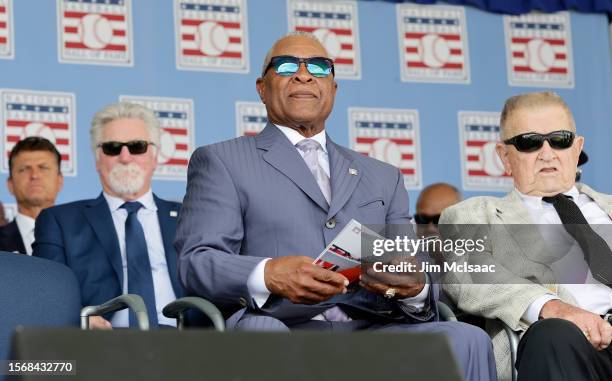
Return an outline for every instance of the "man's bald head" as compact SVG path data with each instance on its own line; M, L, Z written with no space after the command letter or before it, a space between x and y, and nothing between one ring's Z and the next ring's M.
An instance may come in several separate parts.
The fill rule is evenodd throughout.
M424 188L418 198L416 206L416 213L420 215L435 216L440 215L445 208L461 201L462 197L458 189L450 184L444 183L435 183Z

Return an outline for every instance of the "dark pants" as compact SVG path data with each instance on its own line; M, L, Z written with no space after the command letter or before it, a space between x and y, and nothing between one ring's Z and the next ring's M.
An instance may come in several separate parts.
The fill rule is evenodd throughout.
M519 343L516 365L519 381L545 381L549 380L560 381L566 381L596 380L607 381L612 380L612 351L610 347L604 350L599 351L594 348L576 325L569 321L561 319L545 319L532 324Z

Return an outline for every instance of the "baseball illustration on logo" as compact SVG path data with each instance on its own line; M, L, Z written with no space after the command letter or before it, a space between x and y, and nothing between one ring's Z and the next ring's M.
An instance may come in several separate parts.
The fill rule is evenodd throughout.
M69 176L76 176L76 130L75 117L76 113L74 95L69 93L31 91L27 90L1 90L0 95L3 109L2 118L3 134L4 132L3 145L4 157L2 161L2 171L8 171L8 153L18 141L30 136L38 136L46 138L56 146L62 158L61 169L63 174Z
M230 41L229 36L222 24L210 21L205 21L198 26L196 34L196 43L201 51L205 54L211 56L218 56L227 50Z
M467 34L465 24L465 12L463 7L445 6L426 6L406 4L398 4L396 9L401 72L402 81L426 82L469 83L469 74Z
M81 39L86 46L91 49L102 49L110 43L113 37L113 29L108 19L102 15L98 14L89 14L81 18L79 27L78 28L78 32Z
M559 12L554 14L530 14L518 16L504 16L505 42L507 59L509 84L515 86L573 87L574 80L573 75L570 20L568 12Z
M134 96L120 96L120 101L132 102L146 106L154 112L160 124L160 144L158 148L158 165L154 174L154 179L186 180L189 157L194 147L194 120L193 101L189 99Z
M289 30L308 32L316 36L328 53L330 58L334 60L336 78L349 79L359 79L361 75L357 13L357 4L353 1L320 1L288 0L288 18Z
M158 164L164 164L171 160L171 159L175 157L176 151L176 142L172 134L165 130L162 130L160 136L160 144L158 156Z
M58 0L58 12L59 58L60 62L100 64L129 66L133 66L132 50L131 17L131 0L109 0L103 3L96 0Z
M248 73L248 43L247 33L246 0L200 0L196 2L191 0L175 0L176 52L177 68L182 69L218 71Z
M427 67L438 68L443 67L449 61L450 55L450 49L446 39L442 36L434 34L426 34L421 39L418 52L421 60Z
M486 142L482 147L482 155L483 169L485 173L489 176L497 177L504 175L505 171L503 164L496 151L496 142Z
M43 123L37 122L33 122L27 124L24 128L22 138L33 136L37 136L42 137L46 139L55 144L56 142L56 138L51 127Z
M325 46L326 50L332 59L337 59L340 54L342 49L342 45L338 36L334 31L329 29L323 28L319 28L312 32L321 42Z
M349 108L349 131L351 148L363 154L385 162L398 168L404 176L404 181L407 188L416 189L421 188L421 172L418 111L414 110L388 109L354 108Z
M512 188L513 181L510 175L506 173L503 164L496 151L496 146L500 139L499 124L500 114L495 112L482 112L460 111L458 115L459 123L462 174L463 188L467 190L480 190L507 191Z
M402 154L399 147L396 143L391 140L384 138L382 138L377 140L372 143L368 152L369 156L388 163L397 167L401 165L402 158Z

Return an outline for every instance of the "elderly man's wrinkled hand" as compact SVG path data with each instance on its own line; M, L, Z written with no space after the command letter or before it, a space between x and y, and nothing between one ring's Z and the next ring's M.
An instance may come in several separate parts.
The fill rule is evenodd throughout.
M561 318L572 322L582 331L588 341L598 350L606 349L610 344L612 340L612 326L598 315L558 300L551 300L542 307L540 314L541 318Z

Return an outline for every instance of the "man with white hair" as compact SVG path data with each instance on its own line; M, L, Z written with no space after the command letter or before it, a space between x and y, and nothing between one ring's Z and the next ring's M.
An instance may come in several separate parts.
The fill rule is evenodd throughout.
M165 305L183 295L183 291L176 275L176 253L172 246L180 204L163 200L152 194L151 179L157 164L160 131L157 119L152 111L138 104L120 102L106 107L94 115L90 132L92 147L96 160L96 169L99 175L103 190L98 198L73 202L44 210L37 219L35 233L34 255L63 263L72 268L80 282L83 305L97 305L122 294L130 293L140 295L146 303L151 325L175 325L174 321L164 317L161 311ZM124 327L136 325L132 312L124 310L106 318L96 317L90 320L91 327L99 328Z

